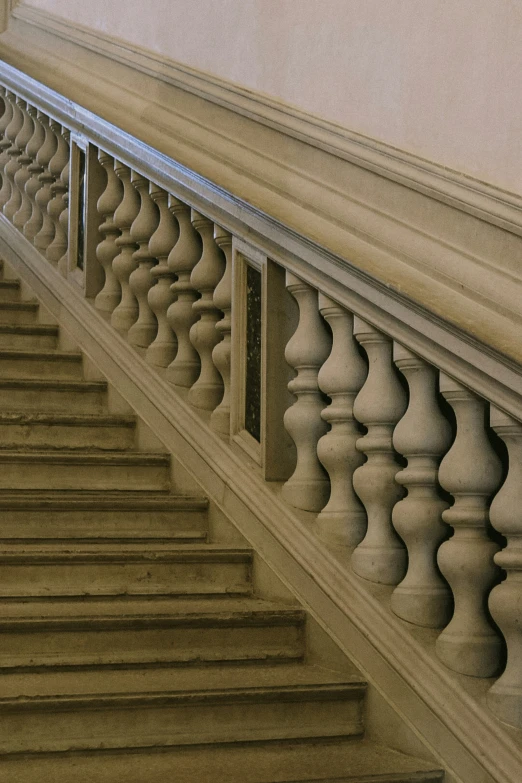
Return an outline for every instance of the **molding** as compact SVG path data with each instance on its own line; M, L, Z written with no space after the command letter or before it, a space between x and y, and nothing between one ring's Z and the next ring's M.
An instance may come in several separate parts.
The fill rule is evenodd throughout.
M517 735L494 719L485 706L479 685L475 684L476 699L464 690L463 679L447 670L417 638L409 626L392 615L379 597L382 591L370 591L367 584L353 575L310 531L280 499L277 492L244 466L244 459L214 434L183 400L172 393L171 387L147 365L141 358L43 258L4 217L0 215L0 253L143 420L196 479L208 496L224 511L322 627L330 631L340 645L413 730L424 737L424 741L450 775L468 783L519 783L522 753L516 742Z
M251 90L207 72L198 70L144 48L33 7L22 5L13 12L16 17L111 59L123 63L156 79L175 86L269 126L392 180L398 182L522 236L522 196L507 191L352 131L264 94Z
M449 373L461 372L481 395L491 387L500 407L520 417L518 367L522 365L522 293L520 199L345 131L270 100L109 39L81 30L22 5L0 43L0 79L33 103L210 217L233 233L323 289L335 287L334 299L342 290L345 304L414 349ZM436 353L427 357L423 352L429 344ZM454 367L455 357L464 357L462 366ZM504 390L494 390L498 379ZM70 39L83 36L81 44Z

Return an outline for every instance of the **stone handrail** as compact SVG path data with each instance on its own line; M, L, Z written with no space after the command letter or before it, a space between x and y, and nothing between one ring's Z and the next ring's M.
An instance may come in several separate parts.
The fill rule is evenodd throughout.
M161 157L142 144L123 138L116 146L117 131L98 120L88 127L77 110L50 93L40 102L27 81L18 95L11 81L0 88L4 109L0 122L0 205L4 215L61 275L78 283L96 310L159 373L207 420L209 427L255 462L264 478L281 480L285 503L314 515L313 529L325 543L343 547L353 572L369 582L392 585L391 611L414 626L440 629L434 650L448 668L470 677L496 678L488 693L489 708L503 721L522 729L522 633L519 617L522 566L519 474L522 467L522 385L519 370L461 334L444 341L444 328L418 305L387 297L368 279L349 289L357 275L330 260L326 272L320 267L320 248L281 229L286 256L274 240L274 225L267 216L241 217L244 207L193 173L160 171ZM293 374L274 376L268 357L284 357ZM281 327L281 311L286 314L287 330Z

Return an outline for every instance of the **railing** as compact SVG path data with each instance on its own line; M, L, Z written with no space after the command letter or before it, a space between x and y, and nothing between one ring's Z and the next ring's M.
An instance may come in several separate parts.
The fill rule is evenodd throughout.
M175 183L168 189L116 158L75 128L69 128L6 88L0 88L5 110L0 121L0 203L4 214L60 273L83 291L94 307L188 403L208 417L208 426L252 459L264 480L283 481L282 496L288 505L315 514L314 530L326 543L346 547L352 570L367 581L394 586L390 610L413 625L440 629L435 651L448 668L471 677L497 678L489 690L488 705L501 720L522 728L522 514L522 425L512 413L492 404L465 378L443 372L407 343L397 341L336 299L331 289L321 291L305 270L287 269L195 208Z

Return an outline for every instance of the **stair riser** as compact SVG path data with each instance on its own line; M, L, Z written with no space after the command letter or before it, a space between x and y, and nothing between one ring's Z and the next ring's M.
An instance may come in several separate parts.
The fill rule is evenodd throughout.
M0 377L9 378L45 378L64 379L81 380L82 376L82 362L77 360L47 360L44 358L6 358L0 357Z
M39 412L80 413L90 414L104 412L106 407L106 393L102 391L75 391L55 389L47 389L1 388L0 393L0 409L11 411Z
M53 334L39 334L9 333L0 333L0 350L51 350L56 349L57 343L57 337Z
M276 697L266 702L251 695L236 703L230 697L210 703L196 699L191 703L188 699L166 706L137 707L132 710L108 706L104 709L71 709L57 713L48 708L36 711L28 710L0 714L0 752L51 752L83 749L153 747L244 741L335 736L361 734L361 698L326 698L322 700L308 700L305 695L297 696L295 701L288 702Z
M142 490L151 491L168 489L170 478L168 468L164 466L113 464L88 464L60 462L46 463L15 461L11 462L2 460L2 454L0 450L0 489L43 489L104 490Z
M0 281L0 297L0 303L5 302L16 302L20 301L20 286L5 285L1 285L1 283L5 281Z
M205 663L259 660L300 660L304 653L304 630L301 624L270 625L238 624L209 624L198 627L186 627L173 623L168 628L139 626L118 629L116 621L110 626L93 626L88 630L78 629L71 631L49 630L42 626L31 633L2 631L2 649L0 655L0 668L24 667L28 668L45 667L107 665Z
M168 539L182 531L187 531L187 541L193 540L194 533L207 531L206 511L133 511L81 510L61 511L42 509L41 511L0 509L0 516L2 520L1 533L3 539L41 539L43 535L48 539L120 539L153 538Z
M147 562L135 563L130 562L112 563L100 562L45 565L11 565L0 561L0 597L72 596L133 595L215 595L222 594L251 595L250 563L158 563L151 560Z
M33 309L27 309L14 307L4 308L3 309L0 304L0 324L33 324L37 323L37 311Z
M121 450L131 449L134 445L135 439L135 427L119 426L82 426L51 424L41 424L37 422L25 424L6 424L0 422L0 448L7 449L63 449L76 450L80 449Z

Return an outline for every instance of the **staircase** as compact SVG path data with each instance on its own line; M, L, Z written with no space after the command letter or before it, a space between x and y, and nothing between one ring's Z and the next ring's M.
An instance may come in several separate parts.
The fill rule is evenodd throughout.
M0 648L0 776L3 783L50 783L54 781L152 783L165 777L178 783L255 783L310 782L434 783L444 776L429 764L375 744L364 737L364 704L366 685L354 668L337 672L310 662L304 612L297 606L256 596L253 579L254 553L248 548L209 540L206 499L174 493L169 454L138 450L135 417L111 413L106 383L85 379L82 354L60 349L59 328L39 322L39 303L21 300L19 281L0 278Z

